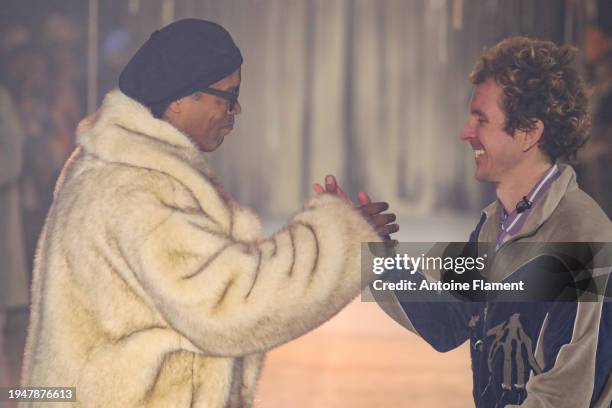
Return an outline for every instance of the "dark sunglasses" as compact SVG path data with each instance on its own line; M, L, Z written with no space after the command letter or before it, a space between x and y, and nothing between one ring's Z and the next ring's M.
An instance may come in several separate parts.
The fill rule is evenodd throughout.
M228 113L234 112L235 107L238 102L239 92L232 92L211 88L204 88L199 91L205 93L212 95L220 97L227 101L227 109Z

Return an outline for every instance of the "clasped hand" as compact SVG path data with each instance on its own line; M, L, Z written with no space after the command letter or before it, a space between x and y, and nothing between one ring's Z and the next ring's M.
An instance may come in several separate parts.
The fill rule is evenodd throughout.
M364 192L358 192L358 200L360 205L356 207L361 213L364 218L371 224L379 235L384 240L391 240L390 234L399 231L399 225L395 223L396 215L392 213L382 213L389 209L389 204L385 202L372 202L368 195ZM326 193L333 194L348 201L351 201L345 192L339 186L334 176L329 175L325 177L325 188L318 183L313 184L313 189L317 194Z

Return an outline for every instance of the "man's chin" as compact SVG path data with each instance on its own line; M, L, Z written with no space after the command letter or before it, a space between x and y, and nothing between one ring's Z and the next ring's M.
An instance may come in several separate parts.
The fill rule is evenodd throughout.
M221 145L223 141L223 137L221 136L219 140L214 144L209 143L204 145L199 143L196 144L199 150L206 153L212 152L218 149Z
M228 135L232 132L233 128L234 127L223 127L219 129L217 136L216 138L219 146L224 140L224 137Z
M216 135L213 140L209 139L207 140L205 145L200 143L197 143L200 150L204 152L211 152L217 150L221 146L224 141L224 137L231 132L232 128L221 128Z
M490 180L487 174L477 169L476 170L474 175L476 180L480 182L486 182L490 181Z

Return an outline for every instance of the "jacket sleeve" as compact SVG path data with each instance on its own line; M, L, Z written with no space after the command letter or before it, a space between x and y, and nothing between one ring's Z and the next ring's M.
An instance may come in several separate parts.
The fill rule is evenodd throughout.
M479 305L472 302L462 301L447 291L421 290L421 284L427 281L445 281L454 271L443 274L439 271L432 273L427 273L420 271L410 276L409 280L419 289L415 291L405 291L399 290L382 293L372 290L374 297L383 310L392 318L404 327L418 335L437 351L446 352L456 348L471 337L471 325L478 313ZM397 283L407 278L402 271L395 271L386 275L386 280ZM436 247L428 255L444 256L447 249L442 247ZM467 246L464 251L470 250Z
M390 306L383 307L388 314L401 324L421 337L437 351L446 352L454 349L462 344L470 338L471 331L470 324L479 313L477 303L459 301L447 292L441 292L438 294L434 293L428 294L428 301L414 302L400 302L395 292L392 296L400 307L391 308ZM483 213L474 231L470 234L469 242L474 243L478 241L478 237L482 226L486 220L486 215ZM415 274L414 279L418 288L425 278L420 274ZM395 315L389 313L386 309L396 310ZM400 316L399 320L394 316Z
M438 295L430 295L430 301L410 302L400 302L401 307L411 327L410 329L421 337L437 351L446 352L454 349L470 338L470 321L476 313L474 303L460 302L447 293L442 292ZM432 298L439 295L439 299ZM420 284L421 278L416 285Z
M19 176L21 172L23 158L22 157L22 150L23 136L17 115L13 107L9 93L0 88L0 184L0 188L15 181Z
M388 291L387 293L373 295L374 299L387 315L408 330L419 336L438 352L446 352L454 349L470 338L470 320L474 313L472 304L453 302L452 299L427 302L404 302L400 301L396 292Z
M253 242L241 242L224 232L203 211L179 209L147 195L137 199L138 207L116 224L117 238L122 254L136 278L156 308L169 324L207 354L219 356L239 356L266 350L298 337L328 320L357 295L361 288L360 267L360 242L379 240L376 232L348 202L326 194L314 198L281 230L269 239Z

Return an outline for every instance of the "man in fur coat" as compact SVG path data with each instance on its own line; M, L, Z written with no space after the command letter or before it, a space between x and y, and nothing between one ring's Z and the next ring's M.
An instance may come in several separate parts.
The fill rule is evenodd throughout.
M77 149L66 165L58 183L55 199L39 244L32 291L33 301L22 382L23 386L76 387L77 407L250 407L265 351L302 335L328 320L357 295L360 289L360 242L376 240L398 229L392 214L381 214L386 204L365 202L357 209L332 186L309 202L282 230L267 240L261 237L259 219L225 194L206 164L202 152L211 152L221 145L241 110L238 98L242 57L227 31L214 23L194 19L178 21L154 33L130 61L120 76L119 89L108 94L99 112L79 125Z

